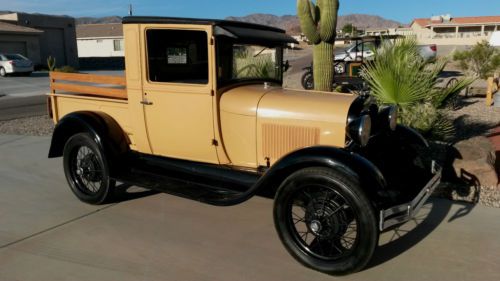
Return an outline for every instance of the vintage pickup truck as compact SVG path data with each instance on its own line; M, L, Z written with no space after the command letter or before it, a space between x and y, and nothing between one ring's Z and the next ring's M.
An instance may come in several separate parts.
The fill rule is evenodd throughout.
M282 89L283 74L288 64L283 62L283 50L287 43L295 41L282 30L265 26L231 21L150 17L128 17L123 20L126 66L125 77L101 76L82 74L51 73L51 92L49 96L49 113L56 124L48 157L63 157L64 172L71 189L80 200L92 204L100 204L113 200L116 181L161 191L215 205L226 206L242 203L256 195L274 197L274 219L277 232L283 244L293 257L306 266L330 274L345 274L360 270L369 262L378 243L379 233L411 219L417 212L439 182L441 173L438 165L427 156L428 145L425 139L413 130L397 124L397 107L379 107L366 95L352 95L336 93Z

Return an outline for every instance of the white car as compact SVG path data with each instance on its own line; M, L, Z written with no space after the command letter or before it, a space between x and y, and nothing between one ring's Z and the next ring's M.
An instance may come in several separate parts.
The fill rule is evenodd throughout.
M370 42L354 43L352 44L345 49L344 52L337 53L335 56L335 61L356 61L369 60L374 58L376 47L374 42L368 41Z
M335 61L355 61L372 60L375 55L376 46L374 42L364 42L357 44L355 43L346 48L344 52L341 52L335 55ZM437 47L435 43L430 45L422 45L418 46L420 56L427 61L435 61L437 57Z
M30 75L34 71L34 67L32 61L25 57L19 54L0 54L0 76L4 77L9 74L19 73L25 75Z

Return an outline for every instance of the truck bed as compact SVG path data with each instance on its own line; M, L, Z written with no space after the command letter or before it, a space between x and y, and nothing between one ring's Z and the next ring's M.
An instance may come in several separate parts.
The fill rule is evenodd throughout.
M112 117L128 135L132 146L133 142L131 124L125 78L121 76L110 76L87 74L64 73L50 72L50 82L51 92L49 95L49 103L48 103L53 121L56 124L67 114L79 111L104 112Z

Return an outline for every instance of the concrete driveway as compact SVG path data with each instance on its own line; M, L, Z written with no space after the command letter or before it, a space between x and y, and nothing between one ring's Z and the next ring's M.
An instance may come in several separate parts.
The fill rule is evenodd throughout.
M271 213L273 201L257 197L236 207L215 207L163 194L145 196L138 190L129 194L133 199L115 204L97 207L80 203L70 192L64 178L60 159L50 160L46 158L49 142L48 137L0 136L0 280L73 280L288 280L406 280L467 280L496 281L500 279L500 210L478 206L454 204L446 200L433 200L423 209L418 218L397 230L384 233L381 238L380 247L369 268L362 272L344 277L333 277L304 268L290 257L280 243L274 230Z

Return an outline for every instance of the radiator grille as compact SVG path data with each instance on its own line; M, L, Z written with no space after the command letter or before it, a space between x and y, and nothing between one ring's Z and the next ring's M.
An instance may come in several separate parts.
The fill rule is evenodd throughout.
M318 144L319 142L320 129L318 128L305 127L269 124L262 124L263 150L263 156L268 157L272 160L276 160L288 153L294 150L301 148Z

